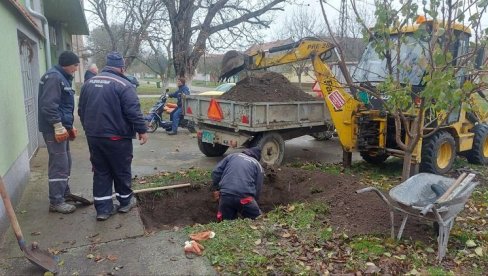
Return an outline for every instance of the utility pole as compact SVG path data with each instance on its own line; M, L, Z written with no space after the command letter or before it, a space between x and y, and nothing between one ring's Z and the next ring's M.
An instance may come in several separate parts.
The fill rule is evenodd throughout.
M342 38L347 37L347 26L348 22L347 5L347 0L341 0L340 11L340 20L339 18L340 24L340 37Z

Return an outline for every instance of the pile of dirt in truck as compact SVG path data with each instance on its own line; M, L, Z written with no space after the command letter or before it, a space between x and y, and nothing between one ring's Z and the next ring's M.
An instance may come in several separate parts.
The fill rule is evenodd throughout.
M249 102L278 102L301 101L311 101L318 100L309 95L293 84L283 75L275 72L265 72L261 73L253 73L239 82L231 89L220 97L220 99L227 100Z

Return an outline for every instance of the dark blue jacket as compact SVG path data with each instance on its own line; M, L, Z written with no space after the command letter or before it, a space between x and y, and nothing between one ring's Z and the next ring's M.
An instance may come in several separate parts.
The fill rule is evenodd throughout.
M86 136L99 137L111 137L134 138L136 133L146 133L147 127L140 108L140 104L134 86L123 74L119 74L109 68L104 68L101 73L85 82L82 87L78 107L78 112L83 127L85 131Z
M264 178L264 170L258 161L254 158L244 153L235 153L229 155L219 162L212 172L213 187L218 187L222 195L233 195L241 198L251 196L258 200L263 182Z
M183 94L188 95L190 95L190 91L188 87L185 85L183 85L178 87L178 90L173 93L169 94L168 96L172 98L177 98L177 105L178 107L182 107L182 96Z
M75 92L72 86L72 82L73 76L65 72L63 68L58 65L56 65L45 73L40 79L38 101L38 126L40 132L49 133L54 133L53 124L61 122L66 129L70 129L73 127L74 97Z
M87 70L84 75L84 82L88 81L91 78L97 75L89 70Z

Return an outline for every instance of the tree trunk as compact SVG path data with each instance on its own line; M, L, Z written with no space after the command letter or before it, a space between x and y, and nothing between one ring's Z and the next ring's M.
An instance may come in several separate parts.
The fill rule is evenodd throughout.
M402 180L402 182L406 181L411 175L412 161L412 152L405 151L403 161Z

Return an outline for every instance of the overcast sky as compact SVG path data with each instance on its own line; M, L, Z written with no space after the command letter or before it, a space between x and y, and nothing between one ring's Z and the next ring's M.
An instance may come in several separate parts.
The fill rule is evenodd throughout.
M316 23L325 24L322 14L320 5L318 0L296 0L297 4L289 5L285 5L285 11L278 14L276 19L274 23L271 27L271 32L266 32L266 40L272 40L276 38L275 34L282 28L287 17L290 17L297 9L301 9L306 10L311 14L315 14L318 19ZM328 19L331 24L338 20L340 7L342 0L327 0L324 6ZM365 7L374 10L374 0L356 0L357 5ZM348 6L350 6L350 0L346 0ZM349 15L353 14L353 10L349 10Z
M291 5L287 5L284 12L279 15L271 28L272 31L267 33L267 37L271 39L276 38L271 35L278 30L283 27L283 22L286 17L291 15L296 8L307 9L317 14L323 22L319 0L297 0L300 4ZM332 23L339 18L339 12L340 8L341 0L326 0L326 4L324 6L326 12L330 23ZM371 14L375 10L374 0L355 0L357 6L371 11ZM488 28L488 16L485 15L482 21L482 28ZM420 6L422 5L422 0L413 0ZM347 13L351 16L354 12L350 9ZM350 0L346 0L349 7L350 5ZM397 5L401 5L398 3L401 1L396 1ZM468 0L465 0L465 3L468 3Z

